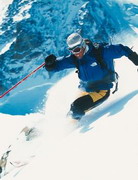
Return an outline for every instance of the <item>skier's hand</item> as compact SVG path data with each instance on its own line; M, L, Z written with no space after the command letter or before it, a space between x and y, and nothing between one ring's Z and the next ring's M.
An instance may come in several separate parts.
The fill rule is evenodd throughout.
M128 57L137 67L138 65L138 54L136 52L132 52Z
M51 54L45 58L45 66L43 66L47 69L46 70L50 71L54 69L56 64L56 56L52 54Z

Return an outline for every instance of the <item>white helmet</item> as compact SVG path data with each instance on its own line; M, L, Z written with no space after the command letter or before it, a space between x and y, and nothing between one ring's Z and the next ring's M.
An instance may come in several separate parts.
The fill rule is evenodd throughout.
M84 43L84 40L81 36L80 34L76 33L72 33L72 34L68 36L67 41L66 40L69 49L72 49L76 47L77 46L81 46L82 45L83 47Z

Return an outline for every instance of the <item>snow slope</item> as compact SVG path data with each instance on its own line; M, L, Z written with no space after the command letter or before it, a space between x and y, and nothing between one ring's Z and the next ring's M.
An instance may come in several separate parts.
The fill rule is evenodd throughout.
M137 180L138 176L138 132L137 109L138 101L137 74L136 67L125 58L120 59L122 60L117 61L116 68L120 76L120 80L119 91L113 95L104 103L89 113L81 120L80 124L69 123L66 117L66 113L68 112L70 104L78 93L77 87L78 81L74 72L69 74L68 76L62 79L53 87L49 91L49 96L42 114L41 113L23 116L19 116L3 115L5 119L11 119L13 122L18 124L16 120L22 119L22 126L20 123L20 128L24 127L24 125L35 126L41 133L40 137L36 140L36 143L30 143L29 148L25 143L21 146L23 150L19 154L13 153L11 160L22 160L23 158L30 163L17 174L13 171L1 179L6 180L15 180L30 179L34 180L38 179L47 179L51 180L60 179L89 180L93 179L98 180L104 179L109 180L123 179L130 180L130 179ZM12 131L19 133L19 125L14 129L10 129L10 134L13 134ZM29 157L34 153L37 154L35 158L30 161ZM39 147L35 153L34 148L38 146L39 143ZM18 152L18 147L14 152ZM23 153L25 148L27 153ZM125 69L121 70L125 65ZM132 74L129 76L126 74Z
M84 133L80 133L80 130L75 131L70 135L62 141L52 144L50 143L48 147L44 148L42 152L36 160L25 169L16 177L14 179L18 180L24 179L29 177L34 180L41 179L47 179L52 180L57 179L78 180L82 180L86 179L89 180L93 179L98 180L104 179L109 180L123 179L130 180L130 179L137 180L138 176L138 142L137 138L138 134L137 127L138 129L137 114L137 106L138 96L131 99L125 107L125 110L120 112L114 116L110 115L111 116L105 115L94 123L92 123L89 129ZM122 103L118 104L118 107ZM130 116L131 120L128 118Z

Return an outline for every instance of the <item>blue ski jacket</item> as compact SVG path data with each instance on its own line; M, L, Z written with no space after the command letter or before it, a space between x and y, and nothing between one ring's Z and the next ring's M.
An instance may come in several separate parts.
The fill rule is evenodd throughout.
M131 49L126 46L121 45L123 44L120 44L116 45L107 45L103 47L102 56L103 60L106 64L108 68L103 68L98 64L96 59L93 55L93 53L94 47L91 45L89 45L89 49L86 53L81 59L77 59L77 62L78 76L80 80L80 82L79 89L80 87L83 91L90 92L102 90L108 90L113 87L113 83L115 80L114 59L120 58L123 56L124 56L128 57L132 51ZM60 60L56 60L56 65L54 69L54 72L57 72L65 69L72 68L76 68L76 66L74 62L74 55L70 55L70 56L64 58ZM114 75L113 73L114 71Z

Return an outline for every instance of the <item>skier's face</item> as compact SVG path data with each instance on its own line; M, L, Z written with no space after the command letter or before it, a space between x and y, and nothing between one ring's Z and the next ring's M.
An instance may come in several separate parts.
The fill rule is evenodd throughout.
M75 54L73 55L79 59L81 59L83 57L85 50L85 48L83 47L77 47L71 51L73 53L71 54Z

